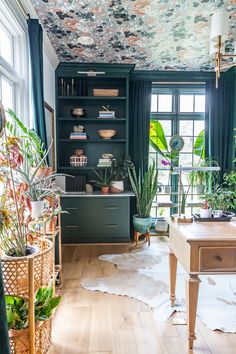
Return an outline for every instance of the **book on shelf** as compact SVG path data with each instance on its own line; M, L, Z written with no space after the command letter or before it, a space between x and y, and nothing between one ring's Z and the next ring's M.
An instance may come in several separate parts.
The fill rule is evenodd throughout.
M97 167L111 167L111 164L97 164Z

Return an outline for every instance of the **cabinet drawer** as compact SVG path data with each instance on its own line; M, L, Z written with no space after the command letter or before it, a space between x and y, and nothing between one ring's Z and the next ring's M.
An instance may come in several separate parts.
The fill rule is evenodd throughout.
M236 248L234 247L202 247L200 248L199 259L199 267L200 271L235 271L236 269Z
M94 216L100 216L104 215L108 218L115 216L124 217L129 215L129 198L105 197L73 197L69 198L62 198L61 206L63 210L67 211L70 215L74 216L79 215L84 217L89 216L93 217Z

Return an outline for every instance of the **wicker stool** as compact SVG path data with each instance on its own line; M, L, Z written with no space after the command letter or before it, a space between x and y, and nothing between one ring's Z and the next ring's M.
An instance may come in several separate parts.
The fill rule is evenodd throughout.
M139 237L143 235L144 235L146 239L145 242L148 242L148 246L150 246L150 232L143 233L137 232L139 231L134 231L134 240L136 244L137 247L139 242Z

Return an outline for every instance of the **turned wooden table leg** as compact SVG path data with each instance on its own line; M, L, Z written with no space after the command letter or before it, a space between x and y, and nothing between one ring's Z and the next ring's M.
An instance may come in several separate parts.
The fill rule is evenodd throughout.
M195 333L196 313L197 309L198 296L199 286L200 280L197 275L190 275L189 279L186 282L186 298L187 304L186 302L187 310L187 319L188 331L189 349L193 349L193 342L196 338Z
M147 232L146 235L146 239L148 243L148 246L150 246L150 232Z
M170 296L171 304L172 308L174 306L175 298L176 281L177 267L177 259L174 253L170 249L169 256L170 276Z

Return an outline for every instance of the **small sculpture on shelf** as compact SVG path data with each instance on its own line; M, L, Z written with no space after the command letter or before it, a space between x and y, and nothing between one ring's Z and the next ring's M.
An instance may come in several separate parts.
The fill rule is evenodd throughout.
M84 133L84 129L85 129L83 125L80 125L76 126L76 124L73 128L73 132L70 133L70 139L76 139L74 140L80 139L82 140L87 139L87 135L85 131Z
M73 116L75 116L81 118L86 116L86 113L84 108L79 107L77 108L72 109L72 111L71 111Z

